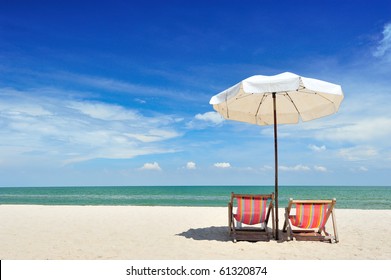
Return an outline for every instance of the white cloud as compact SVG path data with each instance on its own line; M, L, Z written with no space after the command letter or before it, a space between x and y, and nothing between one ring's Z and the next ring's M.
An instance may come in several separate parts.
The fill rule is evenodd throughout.
M350 171L356 173L361 173L368 172L369 170L368 168L364 166L362 166L358 167L350 168Z
M325 145L319 146L311 144L308 146L312 151L319 152L321 152L326 150L326 146Z
M260 171L265 172L270 171L274 169L273 167L268 165L265 165L261 167L260 170Z
M162 142L168 139L172 139L182 135L174 128L176 121L172 116L159 115L154 117L147 117L134 110L121 106L99 102L83 101L64 98L65 94L61 90L54 96L63 96L58 98L38 96L27 91L18 91L11 89L0 89L0 152L5 162L30 162L35 159L44 164L66 164L100 158L113 159L120 159L131 158L142 155L176 152L177 148Z
M154 163L146 163L139 169L144 170L149 170L160 171L162 170L158 163L156 162L152 162Z
M172 98L179 98L184 96L172 90L168 90L165 88L154 87L140 84L132 83L127 82L119 80L96 76L85 75L75 74L67 72L61 72L57 73L51 74L51 77L55 78L56 77L63 81L68 81L79 84L91 87L102 89L110 91L132 93L142 97L149 96L162 96ZM140 100L144 100L139 97L137 98Z
M191 129L203 129L209 126L213 126L220 125L223 121L224 123L224 119L219 113L212 111L211 112L207 112L203 114L199 114L195 115L194 119L191 121L187 123L187 127Z
M148 103L144 100L139 98L135 98L134 101L140 104L145 104Z
M354 146L356 147L344 148L339 150L337 155L349 161L356 161L372 159L378 155L378 150L370 146Z
M131 120L135 121L140 117L136 112L132 110L128 110L123 107L117 105L113 105L95 102L70 102L68 107L79 111L83 114L94 118L102 120L115 121L126 120L131 121Z
M369 169L363 166L361 166L360 168L359 166L359 171L365 172L369 171L367 170Z
M391 23L387 23L384 27L382 34L383 34L383 38L378 42L378 45L376 49L373 53L374 56L377 57L386 57L390 59L391 59Z
M181 134L173 130L163 129L151 129L151 130L143 132L144 133L125 133L125 135L138 140L142 142L146 142L146 143L150 142L154 142L161 141L177 137L181 135Z
M327 172L328 171L326 167L322 166L315 165L314 168L315 171L322 172Z
M21 116L33 116L31 117L45 116L52 115L52 113L41 106L36 104L20 104L19 102L15 103L12 102L7 104L5 103L0 103L0 111L14 117Z
M316 131L316 137L322 139L326 139L336 141L361 142L365 142L378 141L382 139L388 139L391 135L391 117L375 116L371 117L367 115L366 117L358 116L355 120L352 115L351 121L347 120L342 123L336 127L331 127L321 130Z
M215 163L214 166L218 168L230 168L231 166L231 164L227 162L222 162L218 163Z
M197 169L196 168L196 163L191 161L189 162L187 162L186 167L186 169L191 170Z
M197 114L195 117L195 119L204 121L209 122L211 122L215 124L219 124L223 122L224 120L224 119L219 113L211 111L212 112L207 112L203 114Z
M311 170L310 167L300 164L299 165L288 167L290 166L279 166L279 170L284 171L294 171L296 172L309 171Z

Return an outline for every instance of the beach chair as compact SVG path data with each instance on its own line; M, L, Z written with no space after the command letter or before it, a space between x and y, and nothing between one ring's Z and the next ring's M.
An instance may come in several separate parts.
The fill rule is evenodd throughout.
M273 209L274 193L265 195L237 194L232 193L230 202L228 204L228 214L229 232L235 242L239 240L254 241L269 241L271 236L274 236L274 213ZM272 216L272 232L269 231L267 226L271 212Z
M288 206L285 210L285 220L283 228L284 233L288 231L288 240L295 240L330 241L331 243L339 241L337 231L334 207L336 203L336 199L328 200L296 200L290 199ZM325 226L331 215L334 235L329 234L326 230ZM291 214L292 208L295 208L295 215Z

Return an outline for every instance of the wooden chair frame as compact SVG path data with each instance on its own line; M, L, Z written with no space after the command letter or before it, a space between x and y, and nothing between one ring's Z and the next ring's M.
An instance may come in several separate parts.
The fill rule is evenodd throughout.
M294 200L291 198L289 202L288 206L285 210L285 220L283 228L283 232L288 232L288 240L295 240L302 241L300 240L319 241L328 241L332 243L335 242L339 242L336 223L335 210L336 199L328 200ZM292 225L290 218L296 216L291 214L292 206L297 203L302 204L328 204L328 209L325 218L324 226L322 226L316 229L300 229ZM334 235L329 234L326 230L325 225L331 215Z
M233 238L233 242L237 242L238 240L253 241L266 241L270 240L271 235L274 239L275 228L273 203L274 201L274 193L270 194L259 194L255 195L251 194L239 194L231 193L231 199L228 205L228 219L229 233ZM244 197L247 198L251 198L270 199L270 202L268 206L265 221L263 222L264 228L255 225L251 226L239 227L235 224L234 211L233 213L235 199L242 198ZM272 216L272 232L269 231L267 226L271 212Z

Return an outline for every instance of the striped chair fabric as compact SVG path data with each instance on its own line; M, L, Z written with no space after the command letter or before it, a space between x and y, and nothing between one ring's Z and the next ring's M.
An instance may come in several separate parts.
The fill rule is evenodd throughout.
M247 197L243 196L237 198L237 213L233 217L239 222L249 225L253 225L265 222L267 211L267 203L268 199L266 198Z
M320 228L324 227L326 222L327 222L326 217L327 212L328 208L328 204L304 204L296 203L296 215L290 217L291 222L294 226L305 229Z

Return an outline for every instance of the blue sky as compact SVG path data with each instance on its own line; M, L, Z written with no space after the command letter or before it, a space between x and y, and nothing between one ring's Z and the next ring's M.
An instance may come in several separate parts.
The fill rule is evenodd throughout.
M337 114L306 123L279 126L280 185L391 185L391 1L103 1L0 1L0 186L127 185L274 185L273 128L222 120L209 104L210 97L252 75L273 75L287 71L340 84L346 97Z

